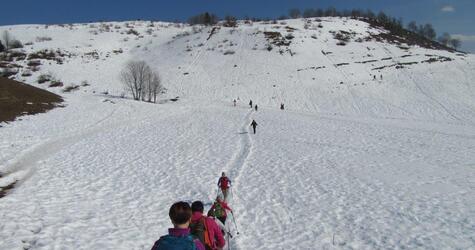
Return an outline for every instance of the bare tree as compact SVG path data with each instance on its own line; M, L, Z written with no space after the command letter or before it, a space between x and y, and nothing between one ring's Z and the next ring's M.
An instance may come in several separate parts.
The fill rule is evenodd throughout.
M407 26L408 30L412 32L417 33L418 29L417 23L415 21L411 21Z
M297 18L299 18L301 15L301 11L299 9L295 8L291 9L289 11L289 16L294 19Z
M152 102L156 102L157 95L161 92L163 88L158 73L154 72L148 64L144 61L129 61L121 73L120 76L121 81L124 86L125 90L131 94L134 100L139 100Z
M303 13L303 17L306 18L314 17L315 15L315 10L311 8L306 8L308 9L305 9Z
M12 43L12 38L10 34L6 29L2 34L2 39L5 44L5 50L9 50L10 49L11 41Z
M451 37L449 33L445 32L446 33L442 33L444 34L438 38L439 43L444 44L442 45L448 46L449 43L451 39Z
M460 39L454 38L449 41L449 42L452 47L456 50L461 46L461 42Z
M144 89L144 86L147 80L146 77L148 77L147 72L151 70L145 61L129 61L123 70L120 75L121 80L127 92L131 94L134 100L141 100Z
M157 96L163 91L163 86L161 82L161 79L158 73L156 72L151 72L151 76L147 86L148 92L148 101L156 103Z
M225 16L224 21L225 19L224 26L227 27L235 27L237 25L237 21L236 17L230 15L226 15L228 16Z

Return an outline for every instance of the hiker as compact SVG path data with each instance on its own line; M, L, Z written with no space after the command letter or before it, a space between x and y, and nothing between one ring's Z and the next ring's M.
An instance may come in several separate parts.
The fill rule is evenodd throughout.
M250 125L251 126L253 127L254 134L256 134L256 128L258 124L257 123L255 120L253 120Z
M232 210L223 199L221 195L218 195L215 202L213 204L208 212L208 216L212 216L217 218L218 220L222 222L223 225L225 225L227 214L226 210L232 212Z
M190 226L191 232L194 238L199 239L202 244L204 245L206 250L215 250L223 248L225 244L225 240L222 232L220 228L216 223L213 218L207 217L203 215L204 207L203 203L200 201L196 201L191 204L192 214Z
M373 80L376 80L376 75L373 75Z
M253 104L251 99L249 103L251 110L253 108Z
M233 102L234 108L236 105L236 99L234 99Z
M170 208L169 212L169 216L175 228L169 228L168 230L169 234L160 237L160 239L155 242L151 250L205 250L205 248L201 242L197 239L193 239L190 233L189 225L191 220L192 215L192 211L190 205L185 202L181 201L173 204Z
M280 108L282 110L284 110L284 105L285 104L281 103Z
M380 78L380 80L383 80L383 77L381 73Z
M222 176L219 178L218 183L218 187L220 188L225 200L227 201L228 195L228 191L231 185L231 182L227 176L226 178L225 172L222 172Z
M258 107L256 103L255 107L255 111L258 111Z

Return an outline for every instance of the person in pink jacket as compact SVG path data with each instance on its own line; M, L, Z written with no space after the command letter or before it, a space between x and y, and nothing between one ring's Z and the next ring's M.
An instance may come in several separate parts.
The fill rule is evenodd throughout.
M191 230L191 234L196 238L200 239L200 241L204 244L206 249L216 250L224 248L225 242L222 231L216 223L213 218L207 217L203 215L204 207L203 203L200 201L196 201L192 203L192 214L190 226Z

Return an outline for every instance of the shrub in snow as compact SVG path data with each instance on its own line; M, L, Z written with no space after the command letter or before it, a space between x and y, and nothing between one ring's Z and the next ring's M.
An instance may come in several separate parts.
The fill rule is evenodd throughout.
M38 77L37 82L40 84L50 81L51 81L52 77L51 74L42 74Z
M27 66L31 67L40 66L41 64L42 63L38 60L31 60L27 62Z
M39 71L40 68L37 66L29 66L31 67L27 67L32 71L35 72Z
M18 73L18 69L14 68L5 68L0 72L0 76L8 78L8 77L16 75Z
M32 74L31 70L30 70L27 69L23 71L21 75L23 77L28 77L32 75Z
M129 35L134 35L139 36L139 32L134 29L130 29L125 33Z
M68 93L66 92L70 92L76 90L80 89L79 88L79 85L76 85L72 84L68 86L63 89L63 92ZM62 82L61 85L62 87Z
M63 85L63 83L61 81L55 80L53 81L49 84L49 87L62 87Z
M284 37L289 40L292 40L294 37L295 36L291 33L288 34Z
M231 55L235 53L235 51L229 50L228 50L224 52L224 55Z
M347 44L345 42L341 41L337 42L337 45L340 46L344 46Z
M2 40L4 45L4 49L7 50L19 48L23 48L23 44L20 41L13 38L8 31L4 31L2 34L1 39Z
M52 39L51 37L45 36L40 36L36 37L36 42L40 42L51 41Z

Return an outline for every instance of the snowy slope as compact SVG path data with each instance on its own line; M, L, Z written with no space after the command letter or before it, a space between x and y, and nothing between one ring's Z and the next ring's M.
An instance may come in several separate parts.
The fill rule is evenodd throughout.
M158 22L125 22L50 26L28 25L0 27L0 32L6 29L23 42L33 41L23 49L29 54L42 49L59 49L66 54L61 65L51 60L41 60L40 70L29 77L17 77L33 85L64 95L67 106L39 115L26 117L0 128L0 188L15 182L15 188L0 200L0 249L149 249L157 238L169 228L168 208L174 201L202 199L207 204L215 197L217 176L225 170L233 181L233 206L240 234L231 241L232 249L468 249L475 247L473 235L475 224L475 125L475 56L413 47L406 49L388 43L354 40L383 32L360 21L328 18L306 24L305 20L285 20L286 24L242 23L236 28L218 28L210 37L211 27L196 28ZM123 91L118 80L118 74L126 61L144 59L160 72L167 90L162 104L141 103L119 97ZM38 76L49 71L67 85L87 81L89 85L70 93L35 82ZM291 44L266 50L270 42L264 33L268 31L294 34ZM356 32L346 46L339 46L332 33L340 30ZM253 118L259 124L256 135L249 133L249 125ZM249 98L260 106L258 113L248 108ZM181 96L179 102L166 102L167 97ZM51 41L35 42L39 36L52 37ZM25 71L28 60L16 61ZM277 110L281 102L286 103L286 111ZM233 107L231 100L239 97L238 107ZM130 29L136 30L140 35L126 34ZM437 61L441 57L452 61Z
M211 28L180 26L165 23L140 21L120 23L77 24L69 26L10 26L0 27L0 32L5 29L10 30L12 35L25 42L34 42L24 50L29 53L45 49L59 49L68 55L61 65L47 60L31 77L19 78L29 83L35 83L39 74L49 72L68 85L87 81L93 91L101 92L106 91L120 95L123 91L118 79L118 74L127 60L140 59L150 62L162 75L170 96L229 101L238 97L243 100L253 99L266 106L277 107L282 101L291 109L318 113L389 118L473 123L475 119L474 85L470 79L474 79L475 59L474 55L447 52L365 40L369 35L376 35L386 31L372 27L367 23L351 19L337 19L327 18L307 21L301 20L288 20L275 24L241 24L236 28L221 27L210 37ZM289 46L273 46L273 51L267 51L268 40L263 32L278 32L284 37L291 33L294 37ZM338 46L333 33L350 32L350 41L344 46ZM36 42L37 37L51 37L51 41ZM138 35L127 34L130 29L138 31ZM452 61L437 61L441 58L447 58ZM26 66L27 60L16 63ZM398 63L403 64L403 68L396 68Z

